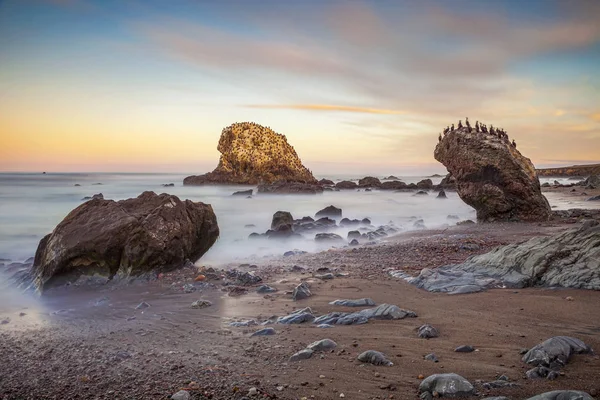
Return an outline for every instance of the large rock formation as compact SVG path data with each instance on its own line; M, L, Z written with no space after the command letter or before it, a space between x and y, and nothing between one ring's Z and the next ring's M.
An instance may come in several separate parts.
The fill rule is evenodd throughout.
M461 264L444 266L433 270L424 268L418 277L414 278L393 272L390 274L407 279L411 283L429 291L444 292L452 294L476 292L489 288L507 287L512 288L520 288L533 286L552 287L561 287L600 290L600 224L593 219L584 223L580 228L570 230L548 237L537 237L523 243L499 247L488 253L471 257Z
M317 181L309 170L303 166L293 147L289 145L284 135L275 132L269 128L250 122L232 124L223 130L217 148L221 154L219 163L215 170L204 175L190 176L184 179L184 185L221 184L269 184L279 181L317 184Z
M551 210L547 200L542 194L534 166L529 159L525 157L506 139L502 139L495 135L481 132L471 131L465 127L447 133L435 148L434 157L443 164L456 180L458 193L463 201L476 209L478 220L487 222L504 220L517 221L545 221L551 216Z
M118 201L95 199L89 201L71 211L57 227L40 241L32 270L34 284L39 291L68 279L76 279L82 275L97 275L109 278L119 275L138 275L152 271L166 271L182 266L188 259L195 262L213 245L219 235L219 230L216 217L211 206L200 202L182 201L175 196L166 194L157 195L153 192L145 192L136 198Z

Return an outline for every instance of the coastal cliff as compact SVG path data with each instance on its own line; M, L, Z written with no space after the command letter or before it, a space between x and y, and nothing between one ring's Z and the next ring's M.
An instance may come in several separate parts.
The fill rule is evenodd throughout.
M184 185L220 184L271 184L277 182L293 182L314 184L318 183L312 174L302 163L295 150L287 141L286 137L268 128L252 122L245 122L241 123L235 123L223 129L217 148L221 155L218 165L213 171L203 175L189 176L184 179Z
M553 177L584 177L594 175L600 175L600 164L591 164L587 165L576 165L564 167L537 169L538 176Z

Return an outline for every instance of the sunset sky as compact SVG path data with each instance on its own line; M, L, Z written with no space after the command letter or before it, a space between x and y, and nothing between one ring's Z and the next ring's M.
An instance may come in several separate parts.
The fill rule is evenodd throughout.
M253 121L285 134L306 165L317 173L383 173L442 172L446 170L432 158L438 134L445 126L466 117L504 128L537 167L600 161L600 0L463 1L247 0L132 1L52 0L0 0L0 171L82 171L205 172L216 166L219 154L216 149L221 129L234 122Z

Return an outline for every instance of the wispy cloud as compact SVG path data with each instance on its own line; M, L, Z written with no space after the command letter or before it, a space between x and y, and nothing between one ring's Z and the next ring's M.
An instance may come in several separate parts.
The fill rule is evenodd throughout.
M407 113L406 111L372 108L353 106L318 104L289 104L285 105L271 104L265 104L263 105L257 104L255 105L244 105L243 107L249 108L272 109L291 109L298 110L321 111L347 112L356 113L377 114L398 115L402 115Z

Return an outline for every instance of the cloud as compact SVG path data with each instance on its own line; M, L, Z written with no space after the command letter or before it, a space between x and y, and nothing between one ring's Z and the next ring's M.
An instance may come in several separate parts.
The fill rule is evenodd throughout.
M244 105L243 107L251 108L272 109L292 109L299 110L322 111L350 112L355 113L380 114L395 115L401 115L406 114L406 111L383 109L352 106L318 104L300 104L278 105L273 104L271 105Z

